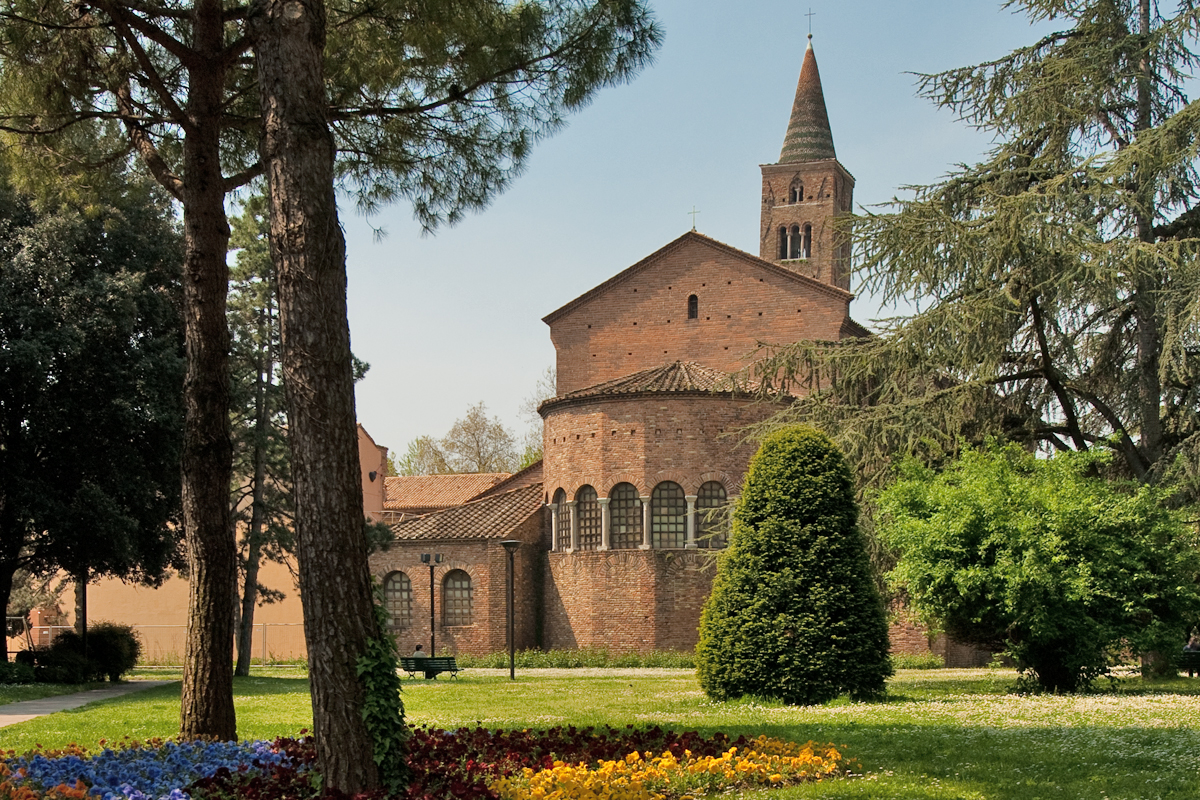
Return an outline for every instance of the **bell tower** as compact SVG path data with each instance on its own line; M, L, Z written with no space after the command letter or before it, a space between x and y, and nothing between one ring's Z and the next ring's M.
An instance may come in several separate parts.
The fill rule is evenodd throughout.
M851 213L854 178L837 160L810 33L799 78L788 127L778 163L761 165L763 182L760 239L760 257L788 269L842 289L849 291L850 243L835 231L834 219Z

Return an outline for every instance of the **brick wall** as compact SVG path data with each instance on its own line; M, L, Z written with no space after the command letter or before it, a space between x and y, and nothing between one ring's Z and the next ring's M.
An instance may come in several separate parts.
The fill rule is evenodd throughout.
M482 654L507 650L506 613L506 582L507 554L497 539L474 538L461 540L425 541L398 541L387 551L371 555L371 571L381 582L393 570L405 571L413 584L412 623L394 631L402 655L409 655L419 641L428 652L430 642L430 586L428 565L420 562L421 553L442 553L445 559L434 568L436 600L436 646L439 655ZM512 538L523 541L514 558L515 639L517 650L539 647L541 618L542 570L545 511L540 509L517 529ZM459 568L471 577L473 594L472 625L445 627L442 616L444 606L442 583L448 573Z
M943 657L946 666L955 668L985 666L993 659L993 652L948 639L945 634L941 633L931 636L928 631L907 609L892 607L892 621L889 631L891 652L918 655L932 653Z
M599 398L557 407L547 412L544 428L544 483L548 497L562 487L570 500L581 486L591 484L603 498L616 483L626 481L638 487L640 495L648 495L661 480L672 480L680 484L686 494L695 494L702 482L719 479L730 496L739 494L745 471L757 444L740 442L740 430L777 412L779 407L746 399L703 394L674 396L662 393L656 396Z
M836 230L833 220L851 210L854 179L837 161L832 160L765 165L762 169L763 184L760 235L760 257L812 278L849 291L849 262L850 248L847 238ZM779 250L779 227L798 226L802 231L806 224L813 226L811 253L809 259L786 261L781 260ZM796 183L804 187L804 200L791 203L790 189Z
M661 250L645 268L633 270L595 297L550 319L551 337L557 352L557 389L559 395L678 360L693 361L715 369L733 372L743 367L758 342L789 343L805 339L837 340L849 307L850 295L837 289L799 281L763 265L761 261L692 234ZM689 295L698 297L698 318L687 317Z
M545 647L552 649L599 647L617 653L663 650L689 651L696 646L700 611L710 591L716 565L710 552L669 550L661 551L625 550L546 554Z

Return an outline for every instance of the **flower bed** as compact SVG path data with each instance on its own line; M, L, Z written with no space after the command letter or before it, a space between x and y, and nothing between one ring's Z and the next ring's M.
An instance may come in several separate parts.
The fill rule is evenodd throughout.
M18 800L36 800L41 797L82 798L87 795L105 800L152 800L156 798L187 800L183 789L198 779L222 772L243 773L288 765L288 756L267 742L181 742L154 740L143 742L125 740L112 747L105 747L98 753L88 755L82 748L32 753L20 757L10 754L0 764L0 798Z
M674 800L742 788L790 784L847 774L849 764L833 745L797 744L761 737L756 740L671 732L660 728L619 730L565 727L541 731L494 731L480 728L451 731L418 727L411 732L409 760L411 779L404 800ZM322 792L313 767L317 756L311 738L241 743L125 742L90 756L77 747L67 751L0 754L0 800L314 800L348 800ZM384 800L383 792L359 795L357 800Z

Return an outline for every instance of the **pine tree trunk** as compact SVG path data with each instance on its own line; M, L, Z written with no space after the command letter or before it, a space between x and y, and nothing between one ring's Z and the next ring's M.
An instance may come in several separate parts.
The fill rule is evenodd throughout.
M327 121L322 58L325 39L325 10L320 0L254 0L251 15L263 116L262 154L269 187L270 243L278 281L284 379L289 408L289 429L296 504L297 552L312 695L314 726L320 768L326 787L352 793L379 786L379 774L372 757L372 742L362 720L363 693L354 668L369 639L377 635L364 534L349 334L346 312L345 243L338 220L333 183L334 145Z
M262 338L265 334L260 324L259 355L256 374L255 393L255 426L253 442L253 455L254 471L251 495L251 518L247 535L247 553L237 643L237 662L234 675L248 676L250 667L254 613L257 597L257 578L259 571L264 510L265 452L268 421L265 398L266 386L266 373L270 368L263 363L267 357L264 353L266 346Z
M237 643L237 659L234 674L238 676L248 676L252 657L252 642L255 606L257 602L257 578L260 562L260 543L253 531L248 535L247 554L244 583L241 600L241 614L238 622Z
M224 209L225 190L220 161L220 128L225 70L216 54L222 50L224 32L220 0L196 0L193 13L193 47L210 58L203 69L190 69L187 108L191 123L183 144L185 261L184 268L184 313L187 365L185 384L185 430L183 460L183 516L187 540L189 573L189 616L182 690L180 735L185 738L210 737L226 740L237 738L232 692L233 608L230 597L236 586L236 551L228 502L232 467L232 446L229 428L229 336L226 315L228 282L227 249L230 232Z
M1164 284L1157 264L1143 263L1147 257L1134 251L1136 283L1134 314L1136 321L1137 364L1139 393L1139 407L1137 419L1141 442L1140 448L1147 465L1155 465L1161 460L1163 443L1162 408L1162 388L1160 376L1161 322L1157 293ZM1138 65L1136 130L1140 132L1152 128L1152 65L1150 61L1151 13L1150 0L1138 0L1138 33L1144 49ZM1137 186L1135 193L1140 202L1134 213L1139 241L1150 243L1155 240L1152 229L1156 187L1151 177L1138 174L1135 179Z
M14 574L17 568L15 560L0 560L0 605L5 611L7 617L7 607L13 584L13 580ZM4 661L8 662L7 638L6 634L3 645L4 649ZM6 619L5 629L7 634L7 619Z
M72 576L74 587L75 613L75 631L80 637L83 643L85 656L87 652L87 592L88 572L86 568L77 572Z

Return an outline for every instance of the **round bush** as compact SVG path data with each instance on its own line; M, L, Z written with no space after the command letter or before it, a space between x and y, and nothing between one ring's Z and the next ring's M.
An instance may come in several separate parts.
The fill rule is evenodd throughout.
M851 474L840 452L825 435L811 428L792 427L766 436L749 467L745 486L735 511L729 548L721 555L712 593L702 613L696 663L701 686L710 697L721 700L750 695L778 699L791 704L817 704L846 693L857 699L881 694L891 670L885 610L871 577L864 537L857 525L858 512Z
M132 669L136 665L141 653L141 641L131 626L107 622L101 622L89 627L87 639L87 657L95 662L100 672L113 682L117 682L122 674Z

